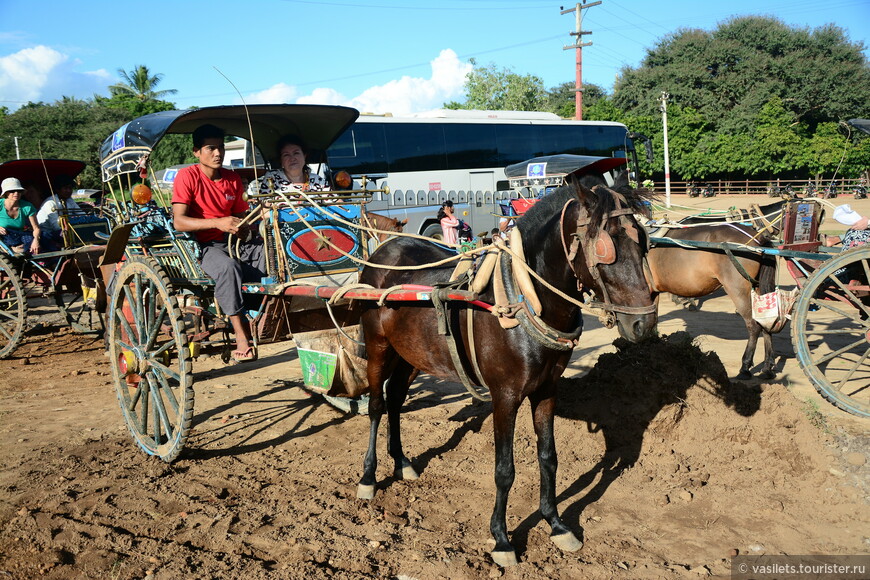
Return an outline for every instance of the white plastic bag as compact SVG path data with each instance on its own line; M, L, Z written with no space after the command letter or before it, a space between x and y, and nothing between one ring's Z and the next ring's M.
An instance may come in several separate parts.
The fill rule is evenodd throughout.
M754 288L751 292L752 304L752 317L757 322L768 332L777 333L785 326L786 321L790 319L790 314L798 295L799 290L795 288L790 291L779 289L773 292L759 295Z

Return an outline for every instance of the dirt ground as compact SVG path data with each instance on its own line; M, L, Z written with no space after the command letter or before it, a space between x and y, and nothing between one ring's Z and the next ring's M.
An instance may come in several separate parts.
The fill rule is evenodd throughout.
M564 521L585 541L582 550L564 554L549 541L549 529L537 513L539 476L528 404L521 410L516 438L517 476L508 507L508 523L521 563L505 570L491 563L488 524L494 499L492 421L489 405L472 400L462 386L425 377L413 385L403 418L403 444L422 477L412 482L394 480L382 435L377 495L370 503L355 498L369 427L367 417L344 415L301 387L299 363L292 342L264 345L257 363L226 367L214 355L195 363L196 400L193 435L181 457L170 466L139 451L125 428L100 341L66 331L48 309L33 308L35 327L12 359L0 361L0 575L11 578L335 578L564 579L729 577L730 554L870 554L870 421L841 412L818 397L793 358L788 327L774 339L778 376L770 382L734 381L746 333L727 296L716 294L693 313L662 299L659 326L662 341L628 346L592 318L560 386L556 425L559 460L557 495Z

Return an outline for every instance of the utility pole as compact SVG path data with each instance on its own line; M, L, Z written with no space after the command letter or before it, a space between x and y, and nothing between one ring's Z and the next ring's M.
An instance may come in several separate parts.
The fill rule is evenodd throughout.
M20 155L18 142L18 138L16 135L14 138L15 149L16 151L16 159L20 159Z
M563 50L575 49L576 61L575 88L575 119L582 120L582 47L587 46L592 46L592 42L582 43L582 36L593 32L582 30L582 10L594 6L602 4L601 0L587 3L583 0L582 4L578 2L575 7L567 10L560 6L561 16L575 11L576 25L576 31L569 34L576 37L574 44L565 46L564 45Z
M671 208L670 197L671 194L670 187L669 153L668 140L667 109L667 102L669 95L666 91L662 91L661 96L661 104L660 109L662 113L663 125L663 140L665 181L666 201L666 207Z

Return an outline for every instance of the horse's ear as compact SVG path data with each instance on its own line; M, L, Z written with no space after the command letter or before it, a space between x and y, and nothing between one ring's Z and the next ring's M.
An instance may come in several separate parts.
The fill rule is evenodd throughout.
M403 228L406 224L407 226L408 220L409 222L408 218L405 219L399 222L399 226L400 224Z
M577 177L572 178L573 184L573 192L576 198L585 206L589 206L591 202L596 198L591 188L586 187Z

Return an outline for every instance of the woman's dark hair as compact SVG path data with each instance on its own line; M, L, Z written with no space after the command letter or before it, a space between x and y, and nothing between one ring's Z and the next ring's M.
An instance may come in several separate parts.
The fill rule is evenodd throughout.
M307 159L309 149L305 141L300 137L298 135L288 134L279 139L276 145L276 153L280 159L282 149L288 145L296 145L300 147Z
M444 207L453 207L453 202L450 200L445 200L441 205L438 211L437 218L439 220L443 219L447 215Z

